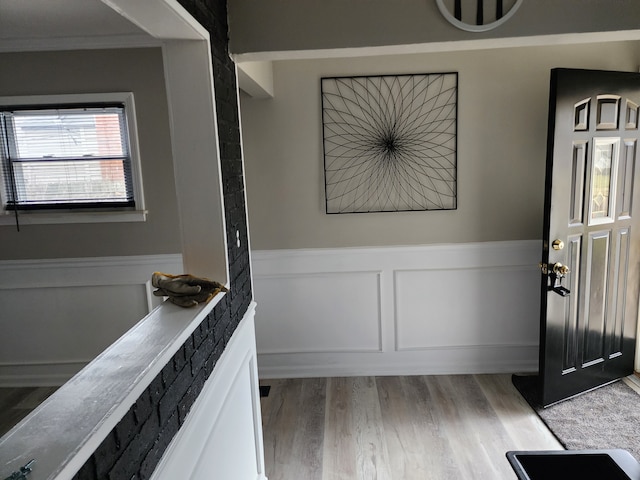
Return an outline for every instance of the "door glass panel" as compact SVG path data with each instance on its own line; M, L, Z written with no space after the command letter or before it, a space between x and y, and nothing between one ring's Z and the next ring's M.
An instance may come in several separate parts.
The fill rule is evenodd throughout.
M612 215L613 209L613 200L615 197L615 174L617 163L617 156L619 139L603 138L595 138L594 141L591 174L590 217L590 224L597 224L613 221Z

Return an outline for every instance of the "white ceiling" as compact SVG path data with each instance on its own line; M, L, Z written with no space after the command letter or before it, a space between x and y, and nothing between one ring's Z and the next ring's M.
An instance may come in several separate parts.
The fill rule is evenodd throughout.
M0 51L45 50L67 48L73 45L89 48L121 43L152 44L153 39L139 28L99 0L0 0Z

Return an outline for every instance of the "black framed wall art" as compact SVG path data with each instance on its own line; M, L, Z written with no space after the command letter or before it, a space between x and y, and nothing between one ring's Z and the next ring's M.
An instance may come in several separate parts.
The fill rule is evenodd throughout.
M390 212L403 211L451 210L457 207L457 73L431 73L423 74L389 75L321 78L321 84L326 213Z

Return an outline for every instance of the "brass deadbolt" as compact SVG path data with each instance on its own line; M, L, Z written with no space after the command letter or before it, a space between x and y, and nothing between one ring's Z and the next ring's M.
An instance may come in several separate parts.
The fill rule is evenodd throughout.
M552 242L552 248L557 251L562 250L564 247L564 242L561 240L557 239Z

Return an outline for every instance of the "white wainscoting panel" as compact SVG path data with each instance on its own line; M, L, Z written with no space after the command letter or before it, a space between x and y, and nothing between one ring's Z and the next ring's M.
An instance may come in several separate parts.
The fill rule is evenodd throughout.
M260 353L273 354L323 352L381 351L379 272L335 272L286 275L275 275L254 279L254 288L260 293L256 299L263 317L271 320L267 323L258 322L256 335L260 338Z
M531 313L539 311L539 276L533 274L530 266L516 267L492 267L444 270L440 269L395 272L396 337L398 350L406 350L449 347L465 347L479 345L498 345L527 344L538 335L539 330L537 321L523 322L522 319L531 319Z
M0 350L0 386L59 385L64 383L107 347L161 303L162 298L153 296L150 281L152 273L157 270L182 274L182 256L177 254L144 256L11 261L0 261L0 329L3 346Z
M264 458L254 330L254 310L253 305L245 315L188 415L185 422L163 456L153 475L151 480L202 480L216 478L234 480L266 480L264 469Z
M255 297L257 302L256 329L259 368L261 377L280 377L520 372L537 370L538 365L540 274L537 265L541 249L540 241L503 242L397 247L252 251Z

